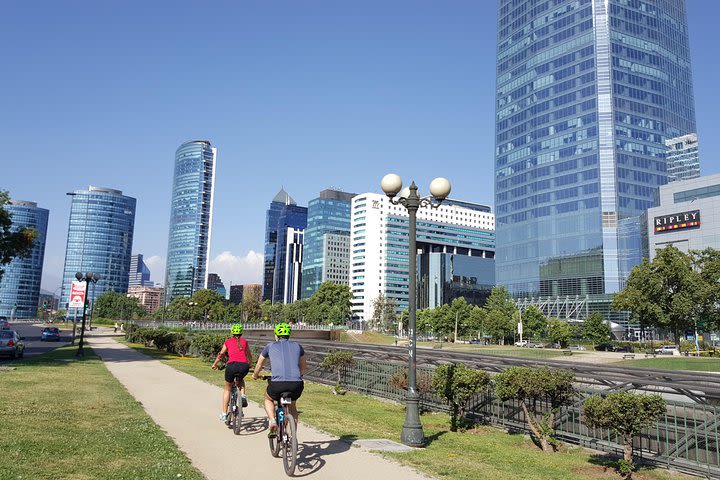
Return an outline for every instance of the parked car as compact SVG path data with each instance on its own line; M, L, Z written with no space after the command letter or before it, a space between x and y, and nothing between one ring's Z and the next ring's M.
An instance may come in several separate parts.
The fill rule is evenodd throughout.
M518 341L513 344L516 346L521 347L525 347L528 345L528 341L526 340L521 340L523 341Z
M528 343L527 347L530 348L543 348L543 345L539 343Z
M656 355L657 354L664 355L679 355L679 351L677 346L673 345L665 345L655 350Z
M582 345L573 345L568 347L571 350L582 351L587 349Z
M550 348L557 349L561 348L561 344L559 343L549 343L544 346L544 348Z
M0 355L7 355L12 359L17 357L22 358L24 353L25 346L23 341L23 337L18 334L16 330L0 330Z
M40 341L60 341L60 330L56 327L47 327L42 330Z
M468 342L471 344L481 344L482 342L482 340L478 339L472 339Z

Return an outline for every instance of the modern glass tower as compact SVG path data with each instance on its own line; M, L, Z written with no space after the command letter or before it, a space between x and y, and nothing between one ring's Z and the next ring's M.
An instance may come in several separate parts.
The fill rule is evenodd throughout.
M217 149L207 140L197 140L184 143L176 150L171 206L165 281L168 302L177 297L189 297L195 291L206 287L207 281L213 205L215 172Z
M153 286L150 280L151 272L145 263L143 254L136 254L131 257L129 280L128 287L132 287Z
M327 189L320 192L319 197L310 201L308 205L308 219L304 237L304 244L302 265L302 282L301 297L305 299L311 297L319 288L323 281L328 280L338 283L348 284L350 219L351 213L351 201L355 194L331 189Z
M12 223L11 228L14 232L23 227L35 229L37 235L31 253L25 258L14 258L10 263L3 267L4 273L0 282L0 314L9 318L23 318L36 317L38 312L38 305L43 265L49 214L48 209L38 208L36 203L24 201L11 200L4 208L10 213Z
M266 215L266 225L264 259L264 270L262 296L262 301L269 300L275 303L285 301L285 279L286 273L285 263L287 256L288 227L304 230L307 225L307 208L299 206L282 188L272 201Z
M680 137L672 138L665 141L668 150L667 155L667 169L669 182L692 179L700 177L700 170L698 140L697 134L693 133L689 133Z
M65 308L76 272L86 273L93 272L100 275L101 280L89 286L88 297L94 305L94 299L109 290L125 294L128 288L136 206L136 199L123 195L120 190L90 186L88 190L77 190L69 194L72 198L66 249L60 308Z
M516 296L604 295L618 291L621 279L618 227L623 219L640 215L653 205L657 188L667 182L665 139L696 131L685 0L628 1L622 0L499 0L497 65L495 187L497 224L497 282Z

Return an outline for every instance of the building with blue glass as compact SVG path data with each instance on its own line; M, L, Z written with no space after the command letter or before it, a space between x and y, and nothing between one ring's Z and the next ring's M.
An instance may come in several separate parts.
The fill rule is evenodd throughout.
M447 198L437 209L421 208L417 214L417 281L418 308L430 308L448 303L461 295L470 303L482 304L495 284L495 222L491 207ZM407 308L409 299L409 253L408 248L409 224L407 210L402 205L392 205L385 194L366 193L355 196L352 201L350 249L350 287L352 292L351 309L356 320L368 321L372 315L374 301L382 293L384 297L394 300L398 313Z
M8 264L3 267L4 272L0 281L0 314L9 318L33 318L37 316L47 232L49 213L48 209L38 208L36 203L27 201L12 200L4 207L11 216L11 231L17 231L22 228L35 229L36 237L32 251L24 258L15 258Z
M608 304L609 295L619 290L629 256L621 252L622 234L632 225L622 225L625 219L642 215L654 202L658 187L668 182L665 140L696 131L685 0L631 1L609 0L499 0L496 105L495 191L497 226L496 280L516 297L591 296Z
M131 257L129 281L127 286L130 287L154 286L150 280L151 273L144 261L144 256L141 254L136 254Z
M262 301L269 300L273 303L286 303L285 289L288 271L286 267L286 261L288 257L288 237L294 244L297 240L294 230L304 230L307 225L307 207L298 206L288 193L281 189L273 199L266 213L263 283L262 292ZM288 235L288 228L295 229ZM301 287L297 285L299 293Z
M301 297L306 299L311 297L319 288L324 281L331 281L338 284L348 284L351 201L355 194L331 189L327 189L320 192L319 197L312 200L308 203L308 213L307 228L305 232L302 264L302 286Z
M101 278L97 283L89 285L88 297L93 305L96 298L106 291L113 291L119 293L127 293L128 287L136 208L136 199L123 195L120 190L91 186L86 190L77 190L67 195L72 195L64 267L60 308L66 308L72 283L75 279L76 272L86 273L91 272L99 274ZM80 308L77 314L81 315Z
M700 175L700 169L698 139L697 134L693 133L669 139L664 142L667 148L667 164L668 182L698 178Z
M176 297L189 297L198 289L206 288L210 248L217 149L208 140L197 140L184 143L176 150L170 216L170 220L165 278L166 298L168 303Z

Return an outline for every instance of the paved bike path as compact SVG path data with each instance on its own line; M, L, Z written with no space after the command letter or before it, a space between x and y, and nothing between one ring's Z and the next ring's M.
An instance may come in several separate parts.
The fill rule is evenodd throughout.
M208 480L226 480L232 478L285 478L281 459L271 457L268 445L264 411L252 401L245 410L244 424L251 427L236 437L218 418L221 389L175 369L115 341L112 336L94 331L87 339L94 352L101 357L109 370L143 406L156 423L168 434ZM316 479L370 478L376 480L391 479L418 480L430 478L373 453L351 446L345 442L313 429L301 423L298 432L300 446L298 465L295 476Z

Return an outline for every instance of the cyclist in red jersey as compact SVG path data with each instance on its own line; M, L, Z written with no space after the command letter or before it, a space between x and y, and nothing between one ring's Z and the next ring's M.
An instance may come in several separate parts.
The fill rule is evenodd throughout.
M245 386L244 377L248 374L252 356L247 340L241 337L244 327L240 324L233 324L230 329L231 337L225 341L211 368L217 370L219 361L226 355L229 357L225 371L225 387L223 393L222 413L220 415L220 420L224 422L227 418L228 405L230 398L232 384L236 376L239 380L239 388L243 407L247 407L247 401L245 393Z

